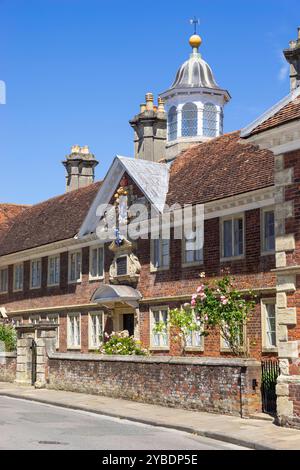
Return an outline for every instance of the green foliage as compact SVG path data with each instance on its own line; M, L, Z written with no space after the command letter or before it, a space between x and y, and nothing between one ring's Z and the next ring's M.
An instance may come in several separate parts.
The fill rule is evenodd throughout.
M225 276L219 280L212 286L200 284L195 294L193 294L190 304L186 304L180 309L170 310L168 324L179 332L176 337L181 340L183 354L186 349L187 339L193 332L197 331L203 336L208 336L213 329L218 328L221 336L227 344L230 351L237 355L245 355L243 332L246 323L255 304L253 295L250 291L242 295L233 285L233 277ZM164 333L167 327L164 323L158 323L154 328L154 333ZM200 277L204 278L206 274L202 273Z
M148 350L141 348L141 342L134 339L134 337L129 335L127 331L123 331L121 332L114 332L110 335L105 336L109 339L101 345L100 350L100 354L113 355L138 355L143 356L148 355Z
M4 345L5 351L9 351L8 352L16 350L16 341L17 343L16 331L12 323L8 322L1 322L0 325L0 340Z

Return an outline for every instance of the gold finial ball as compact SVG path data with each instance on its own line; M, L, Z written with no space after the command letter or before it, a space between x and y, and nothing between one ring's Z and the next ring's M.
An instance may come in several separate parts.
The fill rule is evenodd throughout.
M196 34L195 34L191 36L189 40L189 43L192 48L199 48L202 43L202 40L200 36Z

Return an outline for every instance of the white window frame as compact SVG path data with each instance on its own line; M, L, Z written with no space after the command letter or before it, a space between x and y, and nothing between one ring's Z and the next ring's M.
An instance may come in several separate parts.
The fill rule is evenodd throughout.
M57 255L49 256L48 259L47 280L47 286L51 287L54 286L59 286L60 284L60 254ZM51 260L55 260L53 259L58 259L58 281L53 283L50 280L51 276L51 272L50 267ZM55 275L54 276L55 278Z
M13 266L13 292L19 292L23 291L24 287L24 263L22 262L20 263L18 263ZM16 287L16 271L18 267L21 267L22 269L22 283L20 287Z
M59 349L60 341L60 332L59 327L60 321L60 317L58 313L54 313L52 314L48 314L47 316L47 320L50 321L54 322L58 324L58 326L56 330L56 347L57 351Z
M96 280L103 279L104 277L104 255L105 251L103 245L99 246L94 245L90 247L89 256L89 279L92 280ZM97 250L97 274L94 276L92 272L93 268L93 259L92 254L93 256L93 250ZM100 249L102 252L102 273L98 272L99 268L99 253Z
M261 209L261 221L260 219L261 225L261 255L267 255L274 254L275 252L275 248L272 250L267 250L265 246L265 214L269 212L273 212L274 214L274 219L275 217L275 210L273 205L272 207L268 207L264 208ZM274 233L274 241L276 240L275 235ZM274 226L275 224L275 219L274 221Z
M0 295L8 293L9 275L9 271L7 266L5 267L1 267L0 270ZM3 272L6 272L6 280L5 289L2 290L2 284L3 280L2 275L3 277Z
M30 262L30 289L32 290L41 288L42 278L42 259L40 258L35 258L37 259L32 259ZM34 286L32 281L33 281L32 277L33 271L33 263L39 263L40 267L40 273L39 284L35 285Z
M228 353L231 352L230 348L228 344L225 340L220 333L220 352ZM243 328L243 342L244 343L240 344L240 349L241 351L246 349L247 341L247 328L246 323L244 323Z
M200 336L200 343L199 345L195 344L196 342L197 335L203 331L203 328L200 329L202 330L196 331L192 331L190 336L192 340L192 344L188 345L186 343L186 351L196 351L203 352L204 350L204 335ZM195 313L194 311L194 315L196 315Z
M41 319L41 315L37 314L34 314L30 315L28 319L30 325L31 324L35 324L39 323ZM36 329L34 332L35 339L36 341L38 337L38 333Z
M262 299L261 300L261 317L262 339L262 348L263 352L277 352L278 350L278 343L277 320L276 298L264 298ZM275 319L275 329L276 345L271 347L268 343L267 336L267 310L266 305L271 305L269 304L274 305Z
M88 313L88 336L89 350L96 350L100 347L101 342L99 338L100 335L103 334L104 328L104 312L102 311L93 311ZM96 335L98 339L95 344L92 340L93 334L93 318L99 319L98 320L98 336L96 331Z
M75 313L68 313L67 316L67 349L72 350L80 350L81 348L81 313L77 313L73 312ZM79 321L78 320L79 330L79 336L78 334L79 340L79 344L71 343L70 340L70 323L74 317L78 317Z
M238 213L240 214L236 214L229 216L227 216L220 218L220 244L221 262L226 262L226 261L243 259L245 258L246 248L246 234L245 217L245 213ZM243 253L240 255L234 255L226 257L225 257L224 253L225 249L224 242L224 223L227 221L232 221L232 230L234 234L234 220L238 220L236 219L242 219L243 223ZM234 253L234 235L232 238L232 250Z
M168 270L170 266L170 239L164 239L161 238L157 239L151 239L150 244L150 271L153 272L159 271ZM167 242L166 241L168 242L168 264L162 265L163 260L163 242ZM159 264L160 265L156 266L155 257L155 244L159 242Z
M204 262L204 244L201 250L194 250L193 252L194 254L193 261L187 261L187 252L191 252L193 250L186 250L186 246L188 242L187 238L186 238L185 234L183 234L182 243L182 267L202 266ZM195 252L200 251L201 256L199 260L195 260ZM193 229L196 238L196 235L195 228Z
M82 251L81 249L79 250L70 251L68 254L68 282L69 284L73 284L80 283L82 280ZM74 273L77 274L76 279L71 279L71 269L72 259L72 255L77 255L79 254L80 256L80 273L76 273L78 272Z
M167 343L166 345L162 344L161 338L159 340L159 345L156 345L154 339L153 329L155 325L156 322L154 320L154 314L158 312L159 314L159 321L162 321L162 316L161 312L166 311L167 313L167 321L168 323L169 317L169 307L167 306L155 306L157 307L152 307L149 312L150 316L150 349L153 350L159 350L168 351L170 348L170 337L169 324L167 323ZM163 335L159 334L160 337Z

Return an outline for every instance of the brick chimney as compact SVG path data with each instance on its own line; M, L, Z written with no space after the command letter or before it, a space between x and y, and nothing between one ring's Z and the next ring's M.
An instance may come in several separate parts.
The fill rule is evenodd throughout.
M98 161L96 160L94 155L90 152L88 146L81 147L78 145L74 145L71 149L71 153L65 157L67 158L62 162L67 171L66 182L66 192L67 192L84 187L94 182L94 168L98 165Z
M167 116L165 112L163 99L159 98L158 103L158 107L154 105L153 93L147 93L146 98L146 103L141 104L139 113L129 122L134 131L135 158L157 162L165 157L165 149L167 134Z
M290 48L283 51L286 59L290 65L290 77L291 91L293 91L300 86L300 26L298 29L298 36L296 40L291 40L289 44Z

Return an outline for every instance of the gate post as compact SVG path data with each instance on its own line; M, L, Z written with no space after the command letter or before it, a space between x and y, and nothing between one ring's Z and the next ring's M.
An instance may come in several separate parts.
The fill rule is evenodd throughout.
M33 385L37 388L42 388L46 386L48 371L48 360L47 351L55 351L56 337L56 331L58 324L48 321L42 321L36 324L27 323L16 326L17 334L17 360L16 383L24 385ZM36 342L36 352L35 359L32 353L32 343L34 339ZM33 367L36 367L36 380L34 384L32 384L32 375ZM33 359L37 361L33 366Z

